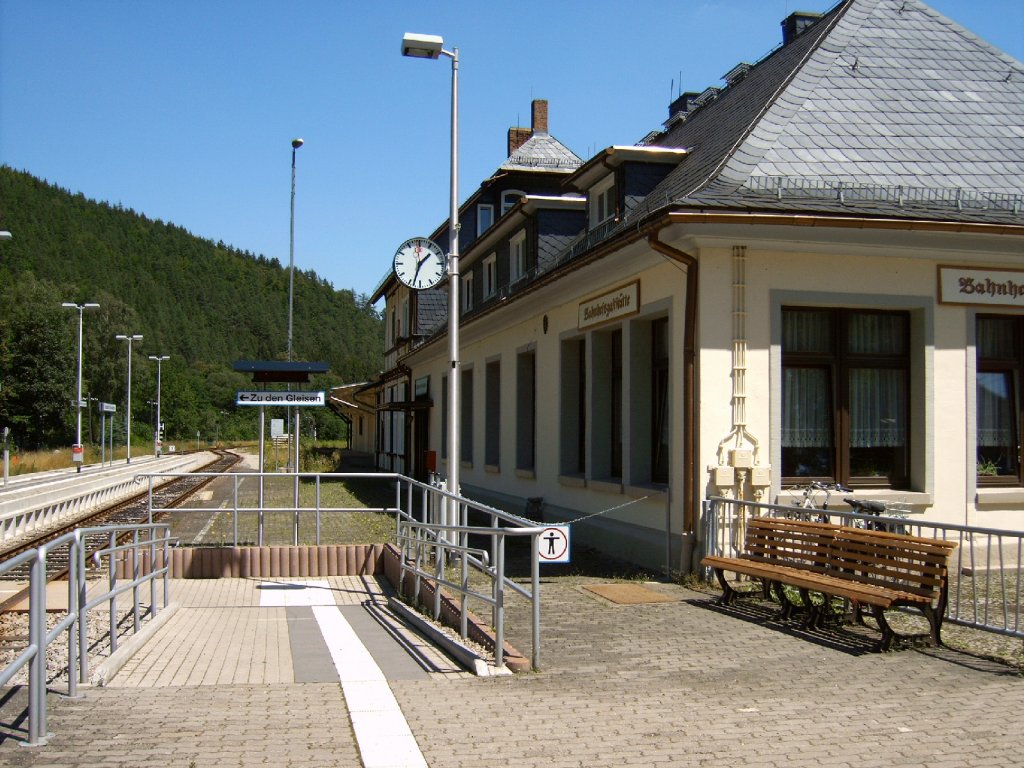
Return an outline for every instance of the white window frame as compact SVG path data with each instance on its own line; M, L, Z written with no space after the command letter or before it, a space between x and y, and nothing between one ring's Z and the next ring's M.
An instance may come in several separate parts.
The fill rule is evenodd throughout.
M479 204L477 207L477 235L478 237L491 227L495 221L493 204Z
M503 216L515 206L519 202L520 198L525 197L527 193L521 190L507 190L502 193L501 200L501 216Z
M614 183L614 175L610 175L592 187L589 194L590 223L591 229L612 218L615 214Z
M483 299L486 300L494 296L497 290L497 266L496 253L491 253L482 261L482 287Z
M515 282L526 274L526 258L525 239L526 235L525 230L519 230L510 240L510 282Z
M473 272L468 272L462 276L461 293L461 303L463 313L473 310Z

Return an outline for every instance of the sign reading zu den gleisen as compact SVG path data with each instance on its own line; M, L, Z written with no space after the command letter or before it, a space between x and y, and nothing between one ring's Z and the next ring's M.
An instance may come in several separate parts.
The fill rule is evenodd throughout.
M325 391L309 392L267 391L239 391L237 394L236 405L241 406L325 406Z

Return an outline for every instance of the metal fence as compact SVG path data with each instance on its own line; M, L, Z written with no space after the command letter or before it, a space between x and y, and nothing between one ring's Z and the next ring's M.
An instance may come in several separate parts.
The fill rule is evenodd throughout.
M792 518L798 516L846 525L880 527L892 531L959 543L950 566L946 622L1024 639L1024 627L1021 622L1022 577L1024 573L1024 532L941 523L903 517L886 517L834 509L809 509L792 506L751 502L716 497L705 500L703 505L702 542L703 554L734 556L742 552L747 520L751 517L763 516ZM711 572L705 569L704 578L711 580Z
M144 614L153 617L157 616L157 578L163 578L163 608L168 604L167 568L152 570L143 575L139 575L138 564L131 580L117 584L116 561L121 553L131 552L135 564L141 563L141 555L145 550L153 563L158 548L166 555L170 543L167 525L124 526L126 525L77 529L42 546L28 550L0 564L0 576L20 566L29 564L29 629L27 645L0 673L0 687L5 686L24 668L28 666L28 730L26 743L31 746L46 744L48 737L46 711L47 679L47 650L65 631L67 646L67 696L77 698L77 685L88 680L89 660L88 618L90 609L108 605L108 624L107 635L111 653L117 648L118 618L118 596L130 590L132 594L133 631L139 631ZM68 609L66 615L51 629L47 630L47 561L57 550L68 550ZM107 562L106 588L93 586L91 591L86 577L89 561L98 567L105 558ZM150 601L146 611L142 610L140 588L148 581L150 585ZM98 549L86 546L87 539L94 541L97 534L105 539L109 545ZM118 544L118 539L130 536L128 543Z
M288 517L288 538L295 547L303 542L319 545L325 523L344 513L377 512L395 516L394 536L401 553L400 589L408 578L417 595L421 578L427 578L456 593L460 609L460 635L466 639L469 600L478 601L488 607L495 634L495 666L504 667L505 605L507 592L519 594L531 603L532 666L539 669L540 647L540 600L537 538L545 529L509 513L449 493L438 484L422 483L397 473L287 473L241 472L217 476L232 484L226 504L219 505L219 512L230 517L220 543L263 545L265 540L281 533L282 517ZM376 506L331 503L329 487L355 480L391 487L386 494L373 494L382 503ZM515 581L508 573L506 553L508 539L530 538L531 559L529 588ZM160 479L207 476L203 473L156 473L148 475L151 516L154 512L153 497ZM210 513L211 506L176 506L171 513ZM433 619L440 619L440 590L434 590Z
M469 599L478 600L490 608L495 635L494 664L499 669L504 668L505 604L507 591L513 591L529 601L531 612L531 665L535 671L540 668L540 587L538 538L546 529L515 515L449 493L441 487L404 479L399 493L397 538L401 554L401 583L412 579L412 594L419 594L420 579L427 578L456 592L459 600L460 634L465 640L468 633ZM530 584L529 589L510 578L507 572L507 543L510 538L529 538ZM439 618L441 610L440 589L435 589L432 611L435 620ZM476 587L471 577L475 572L484 576L483 585Z

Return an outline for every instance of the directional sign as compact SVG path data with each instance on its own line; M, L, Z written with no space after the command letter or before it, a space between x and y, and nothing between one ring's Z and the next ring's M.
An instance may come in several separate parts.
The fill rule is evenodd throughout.
M238 391L236 405L241 406L322 406L326 404L324 391L312 392L263 391Z
M541 563L570 563L570 530L568 525L560 525L558 526L550 526L544 529L537 539L537 553Z
M111 403L101 402L99 405L100 411L104 413L112 413L116 412L116 404Z

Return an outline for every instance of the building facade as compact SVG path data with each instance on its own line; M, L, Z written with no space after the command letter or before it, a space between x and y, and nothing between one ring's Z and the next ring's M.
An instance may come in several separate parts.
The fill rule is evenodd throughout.
M680 95L671 105L667 122L635 145L610 147L561 176L558 190L529 190L462 250L465 296L460 323L461 456L446 453L448 359L443 324L394 355L393 363L423 406L413 417L422 434L412 453L435 451L440 464L460 460L463 491L469 496L550 522L574 521L573 538L639 563L691 569L702 499L718 495L786 503L793 487L812 478L841 482L863 497L903 501L930 520L1019 529L1024 526L1024 488L1020 441L1024 420L1024 131L1024 66L916 0L844 0L825 15L794 14L783 22L783 44L759 62L735 66L722 86ZM402 315L402 291L379 294Z

